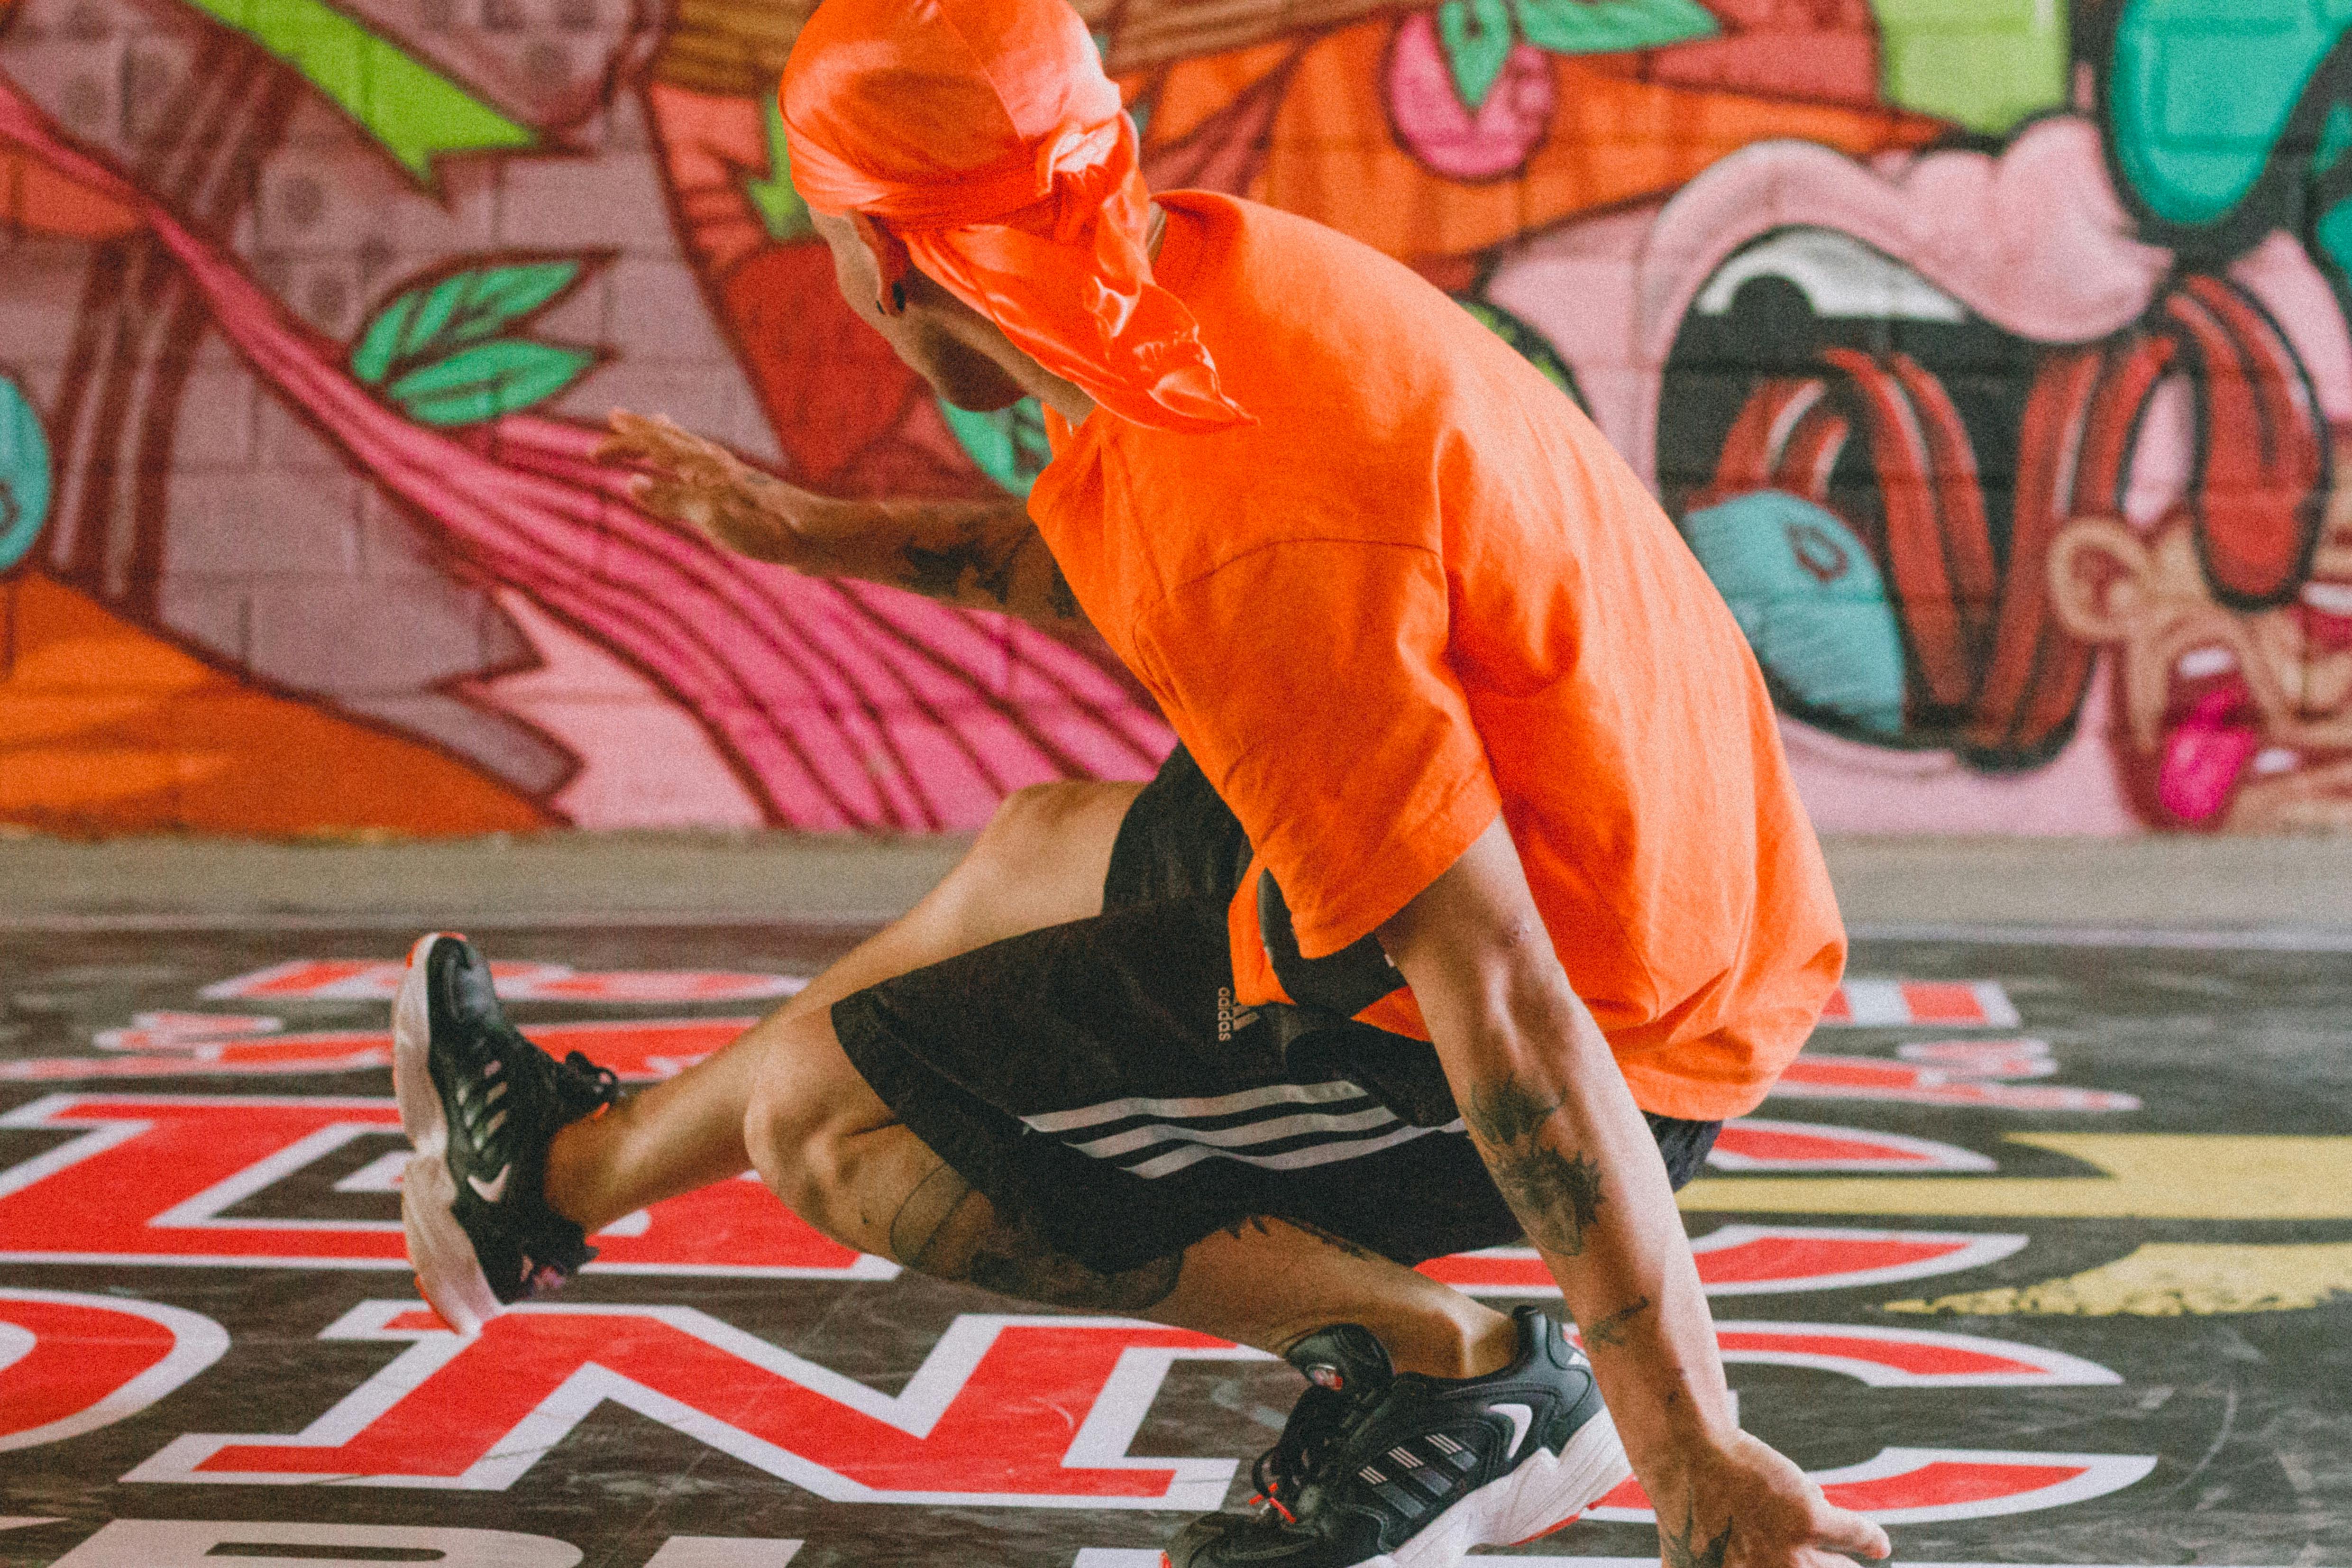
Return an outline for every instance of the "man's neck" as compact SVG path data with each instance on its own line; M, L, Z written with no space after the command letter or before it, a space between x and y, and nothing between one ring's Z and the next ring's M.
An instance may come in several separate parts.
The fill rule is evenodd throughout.
M1024 354L1020 363L1009 367L1018 384L1075 427L1085 421L1097 407L1095 401L1078 386L1045 370ZM1150 206L1146 242L1147 257L1156 259L1166 232L1166 210L1154 201Z

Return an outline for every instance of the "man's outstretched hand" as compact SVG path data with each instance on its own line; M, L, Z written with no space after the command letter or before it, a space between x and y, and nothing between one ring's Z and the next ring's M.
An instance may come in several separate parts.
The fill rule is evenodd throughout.
M1663 1568L1854 1568L1854 1558L1885 1559L1892 1550L1885 1531L1864 1516L1829 1505L1821 1489L1787 1458L1750 1435L1736 1431L1684 1471L1688 1489L1675 1504L1658 1504Z
M667 520L690 524L728 550L814 574L827 574L838 566L824 523L838 504L754 469L720 445L691 434L664 416L648 417L616 409L609 416L610 435L595 454L600 462L640 468L629 485L632 497L646 510Z

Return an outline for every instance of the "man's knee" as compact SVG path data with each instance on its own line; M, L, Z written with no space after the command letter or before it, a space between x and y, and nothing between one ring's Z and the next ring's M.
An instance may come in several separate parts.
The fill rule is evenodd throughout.
M986 941L1097 912L1111 842L1137 786L1092 781L1066 781L1025 786L1006 797L942 888L951 917Z
M887 1121L887 1113L842 1058L827 1019L820 1016L782 1020L753 1076L744 1117L744 1144L763 1184L799 1215L830 1234L835 1227L830 1215L854 1184L854 1139Z
M1025 870L1034 873L1041 858L1066 847L1073 833L1101 812L1102 785L1090 781L1065 781L1027 785L1007 795L978 837L963 863L982 877L1018 878Z

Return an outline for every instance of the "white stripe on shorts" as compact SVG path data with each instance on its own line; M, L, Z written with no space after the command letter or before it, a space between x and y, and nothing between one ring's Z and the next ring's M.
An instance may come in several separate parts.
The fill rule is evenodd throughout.
M1151 1122L1097 1140L1070 1145L1095 1158L1113 1158L1172 1140L1226 1148L1246 1147L1313 1133L1359 1131L1396 1122L1397 1119L1386 1108L1376 1106L1347 1114L1302 1113L1254 1121L1229 1128L1209 1129Z
M1336 1080L1310 1085L1276 1084L1219 1096L1167 1099L1129 1098L1068 1110L1045 1112L1022 1118L1026 1124L1039 1132L1059 1133L1140 1115L1182 1120L1213 1118L1279 1104L1312 1105L1367 1097L1367 1091L1350 1081Z
M1151 1178L1165 1176L1210 1158L1232 1159L1270 1170L1296 1170L1343 1161L1376 1152L1423 1135L1451 1129L1402 1125L1392 1131L1374 1138L1319 1144L1270 1155L1256 1155L1191 1142L1139 1163L1126 1168L1137 1175Z

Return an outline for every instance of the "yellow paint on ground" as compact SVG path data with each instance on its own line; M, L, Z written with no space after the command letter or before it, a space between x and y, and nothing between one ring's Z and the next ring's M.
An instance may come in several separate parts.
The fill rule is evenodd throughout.
M2018 1133L2007 1141L2059 1152L2098 1168L2104 1175L2046 1177L1711 1177L1692 1182L1679 1196L1683 1209L1702 1212L2022 1218L2132 1218L2208 1220L2352 1220L2352 1137L2278 1137L2173 1134Z
M2163 1316L2305 1310L2352 1293L2352 1243L2287 1245L2224 1245L2152 1243L2113 1263L2038 1284L1885 1303L1887 1311L1995 1315Z

